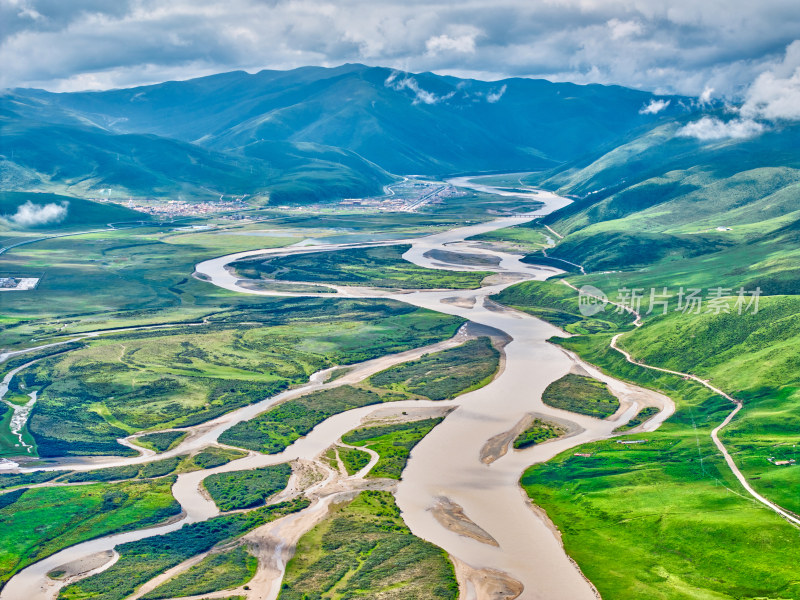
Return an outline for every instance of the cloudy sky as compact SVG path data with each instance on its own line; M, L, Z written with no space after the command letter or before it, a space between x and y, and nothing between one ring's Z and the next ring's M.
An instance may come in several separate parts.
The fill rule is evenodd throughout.
M768 90L770 82L800 87L800 41L800 9L797 0L343 0L332 2L319 0L0 0L0 87L33 86L58 91L122 87L233 70L286 69L310 64L330 66L351 62L490 79L512 76L540 77L560 81L612 83L656 91L700 95L713 89L713 96L752 97L754 81Z

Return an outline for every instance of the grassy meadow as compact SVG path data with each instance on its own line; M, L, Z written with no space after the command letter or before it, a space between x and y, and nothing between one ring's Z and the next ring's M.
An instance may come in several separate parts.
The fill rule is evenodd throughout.
M511 251L530 253L539 250L549 248L553 237L538 221L534 220L526 223L492 231L470 237L468 240L497 243Z
M444 418L433 418L421 420L357 429L342 436L342 441L347 444L355 446L368 448L378 453L381 457L366 476L372 478L387 478L399 480L410 456L411 450Z
M566 431L561 427L557 425L537 418L532 421L530 425L523 430L514 440L513 445L514 449L522 449L562 436Z
M204 479L202 485L222 512L255 507L265 504L271 496L284 489L288 483L292 470L289 464L281 464L257 469L212 474Z
M121 557L111 568L65 587L60 592L58 598L65 600L91 599L102 600L121 600L134 593L137 588L159 574L194 556L207 552L219 544L235 540L253 529L287 514L301 510L309 505L309 500L297 499L292 501L259 508L254 510L215 517L206 521L188 524L173 532L120 545L116 549Z
M608 391L607 384L591 377L569 373L548 385L542 394L543 403L561 409L603 419L615 413L620 405L618 399Z
M674 599L798 598L800 593L794 568L798 531L744 493L710 439L710 432L733 409L731 403L692 381L632 365L608 345L615 328L598 333L554 340L615 377L664 392L676 402L677 412L655 432L633 436L645 443L625 446L613 439L579 446L525 472L521 482L531 499L545 510L561 531L566 549L604 597ZM720 435L754 488L791 510L798 510L800 467L776 465L768 459L791 459L797 442L794 409L797 405L794 360L797 301L789 297L763 298L757 315L719 314L648 316L642 328L624 327L621 345L647 364L698 374L745 402L745 408ZM577 293L556 282L514 285L494 300L515 300L517 307L559 324L562 312L579 313L563 307L577 306ZM648 418L646 410L639 413L629 428ZM588 279L568 276L573 283ZM561 291L554 303L553 289Z
M0 539L0 584L4 584L12 575L24 567L69 546L97 537L153 525L179 513L180 507L170 494L174 478L166 478L154 481L136 481L120 483L97 483L89 485L57 487L23 488L0 495L0 517L5 527Z
M232 264L239 276L251 279L269 278L281 280L388 288L413 289L471 289L480 287L481 281L492 273L487 271L455 272L421 267L402 259L402 254L409 249L409 245L399 245L368 248L358 248L328 252L319 252L264 259L246 259Z
M500 352L493 346L489 337L482 337L465 343L456 347L425 355L419 359L397 365L374 375L368 380L367 386L420 396L435 400L452 399L461 394L483 387L493 379L499 367Z
M222 443L270 454L279 453L296 440L306 435L317 425L335 414L370 405L413 398L440 400L453 397L488 384L496 373L499 362L499 353L492 345L489 338L480 338L450 349L430 353L417 360L403 363L378 373L359 386L346 385L318 391L287 401L267 410L251 420L237 424L223 433L219 438Z
M336 449L340 460L348 475L353 475L358 472L368 464L371 458L371 456L366 452L353 448L338 446Z
M577 292L558 279L544 281L532 281L515 284L490 298L496 302L516 309L547 321L573 334L586 334L625 329L629 327L633 319L628 313L616 312L607 306L605 310L589 317L585 316L580 312ZM573 277L569 277L569 281L573 283Z
M73 351L46 358L20 373L13 384L23 390L39 389L39 399L27 424L41 456L76 454L132 454L115 440L140 431L193 425L270 396L288 387L305 382L311 373L334 364L347 364L445 339L454 334L462 320L389 301L271 300L249 309L221 311L201 325L123 332L102 336Z
M255 574L258 564L257 558L251 554L243 544L232 549L211 554L184 572L173 577L142 597L145 600L157 600L201 595L228 589L234 589L247 583Z
M410 600L447 599L455 600L459 595L453 567L444 551L413 535L403 521L391 493L365 490L349 503L333 507L330 515L300 539L294 556L288 564L279 600L327 599L352 598L396 597Z

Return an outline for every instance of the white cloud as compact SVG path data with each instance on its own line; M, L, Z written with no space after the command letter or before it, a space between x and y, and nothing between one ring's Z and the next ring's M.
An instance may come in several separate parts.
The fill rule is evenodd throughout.
M718 97L741 96L747 85L781 61L783 47L799 36L800 14L794 0L594 0L498 0L494 2L435 0L117 0L0 0L0 87L27 86L60 91L130 86L233 70L287 69L308 65L334 66L350 61L411 71L427 71L495 80L510 76L533 77L580 83L606 83L699 96L705 86L714 86ZM775 75L776 79L789 79L793 73Z
M682 137L692 137L702 141L709 141L720 140L729 138L740 139L756 136L766 130L764 125L751 119L733 119L726 122L714 117L705 116L680 128L675 134Z
M419 83L412 77L405 77L401 80L397 80L397 73L393 72L387 78L384 83L386 87L399 91L407 89L413 92L415 96L412 104L435 104L439 102L447 100L454 96L455 92L451 92L447 94L439 96L420 87Z
M639 114L656 114L667 108L671 102L670 100L658 99L652 99L648 104L644 106L639 110Z
M771 69L760 74L747 91L746 98L741 110L741 114L746 117L774 120L800 120L800 40L796 40L786 48L785 56L782 62Z
M626 38L641 34L643 31L643 27L641 23L637 21L625 21L615 18L613 18L606 23L611 31L611 39L616 40Z
M486 97L487 102L491 103L495 103L499 101L505 93L508 87L504 84L499 90L493 91L488 93Z
M16 225L26 227L56 223L63 221L66 217L68 212L68 201L61 204L54 203L42 204L35 204L31 201L27 201L19 206L15 214L8 216L6 219Z
M460 53L471 54L475 53L475 34L466 34L456 37L451 37L445 34L429 38L425 43L428 54L435 55L441 52L451 51Z
M706 86L701 93L698 98L699 103L702 105L706 105L711 102L713 91L714 93L714 87Z

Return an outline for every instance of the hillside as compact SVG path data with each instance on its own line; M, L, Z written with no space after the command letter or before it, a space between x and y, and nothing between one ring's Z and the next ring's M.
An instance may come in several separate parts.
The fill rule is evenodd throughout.
M578 85L527 79L512 79L490 82L441 76L430 73L414 74L354 64L334 68L306 67L289 71L233 72L190 80L113 91L55 94L37 90L14 90L27 118L60 123L88 123L115 133L147 133L194 143L213 150L231 152L263 140L316 143L350 150L391 172L438 174L495 170L527 170L548 168L582 156L588 151L611 144L634 129L660 121L663 116L686 113L676 99L658 115L639 113L656 95L616 86Z
M25 230L46 230L76 227L106 226L110 223L118 223L148 221L151 216L115 204L94 202L89 200L44 193L0 192L0 232L6 229Z
M800 159L796 152L800 138L800 125L778 124L758 136L705 142L677 134L688 117L659 125L608 152L572 163L565 168L529 176L527 181L573 195L576 203L544 219L548 225L565 237L547 254L583 265L590 272L615 272L591 276L588 280L617 286L632 285L759 285L768 293L798 293L800 282L793 266L797 256L797 232L800 227Z
M108 196L119 199L128 197L187 198L214 200L223 195L268 195L273 202L301 202L347 197L353 195L381 193L382 186L394 179L384 171L349 151L312 144L300 144L282 141L254 143L235 152L219 152L186 142L150 134L128 134L114 133L94 125L85 119L73 118L38 101L6 96L0 99L0 131L2 135L2 160L0 168L0 183L6 190L54 192L69 195ZM53 122L34 119L33 114L41 119L52 118Z

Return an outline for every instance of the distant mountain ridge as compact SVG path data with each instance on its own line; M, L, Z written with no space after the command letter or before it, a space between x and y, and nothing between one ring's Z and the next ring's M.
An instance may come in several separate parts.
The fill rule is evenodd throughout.
M413 74L363 65L345 65L336 68L308 67L287 71L236 72L120 90L56 94L41 90L15 89L0 97L0 123L3 129L1 182L6 190L45 184L66 191L118 186L136 194L162 196L181 192L202 194L205 188L228 194L272 193L286 202L375 193L393 179L388 173L444 175L455 173L546 169L574 160L591 151L616 144L621 137L687 112L683 99L613 86L567 84L528 79L486 82L425 73ZM118 159L124 163L124 173L111 174L103 170ZM642 110L657 99L668 104L657 113ZM160 169L159 161L140 158L169 155L169 169ZM35 148L46 148L47 169ZM37 142L38 135L48 138L47 144Z

